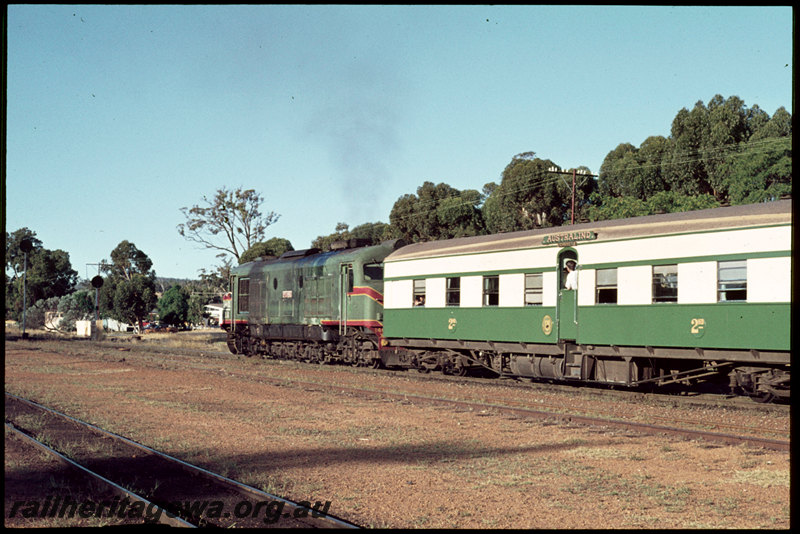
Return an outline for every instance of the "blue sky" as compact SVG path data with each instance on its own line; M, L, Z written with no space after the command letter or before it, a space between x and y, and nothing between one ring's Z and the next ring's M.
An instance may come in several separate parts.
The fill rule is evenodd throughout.
M152 259L158 276L192 278L218 264L216 253L184 240L175 227L185 220L179 209L197 204L223 186L254 188L266 198L261 209L282 215L266 236L288 238L296 249L308 248L315 237L332 233L336 223L388 222L393 202L427 181L480 190L486 182L497 181L514 154L530 151L565 168L584 165L597 172L605 156L620 143L639 145L650 135L668 136L676 112L717 95L736 96L772 115L780 106L792 110L792 11L790 7L392 6L198 6L10 5L8 9L7 155L4 189L7 231L30 227L46 248L66 250L81 278L92 278L97 267L123 239L132 242Z

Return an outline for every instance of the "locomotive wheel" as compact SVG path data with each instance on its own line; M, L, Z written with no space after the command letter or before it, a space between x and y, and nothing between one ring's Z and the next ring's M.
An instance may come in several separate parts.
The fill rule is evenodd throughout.
M756 402L761 403L769 403L775 401L776 397L773 393L767 392L759 392L749 397Z
M236 346L236 342L235 337L229 334L227 338L227 346L230 352L234 355L238 353L238 350Z
M452 375L462 377L467 376L468 372L467 368L463 366L455 366L452 370Z

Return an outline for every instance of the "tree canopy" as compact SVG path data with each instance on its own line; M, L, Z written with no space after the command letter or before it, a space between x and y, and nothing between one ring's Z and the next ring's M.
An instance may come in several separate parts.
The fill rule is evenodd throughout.
M146 254L129 241L124 240L110 254L111 262L101 261L100 270L108 276L99 291L99 307L104 316L109 316L117 320L141 326L142 322L154 308L157 302L155 283L155 273L152 269L152 262Z
M276 237L265 241L256 243L244 252L239 258L239 264L246 263L257 259L261 257L278 257L286 252L295 250L290 241L286 239Z
M644 201L660 192L669 191L682 196L710 195L720 203L740 204L778 198L791 192L791 144L792 128L791 115L782 107L771 117L757 106L748 109L740 98L733 96L726 99L716 94L707 105L699 100L691 110L684 108L678 112L671 125L671 136L667 138L657 136L646 139L639 148L627 143L620 144L606 156L600 170L599 189L605 202L614 197L630 197Z
M42 242L36 237L36 233L26 227L11 233L6 233L5 269L12 272L12 279L22 275L24 267L24 253L21 245L23 240L28 239L32 246L31 253L42 249Z
M396 236L404 238L407 242L413 242L479 235L485 232L485 225L480 207L484 197L476 190L459 190L444 183L435 184L427 181L417 188L417 195L409 194L400 197L395 203L390 214L390 222Z
M366 223L357 226L350 230L348 224L339 222L336 226L334 232L325 236L318 236L311 244L312 248L316 248L323 251L330 251L333 243L353 239L359 239L368 245L376 245L384 241L392 238L391 229L390 225L380 222L370 223Z
M6 318L21 319L23 307L23 297L25 293L27 308L32 308L37 302L66 295L73 291L77 283L78 273L72 268L68 252L59 249L55 250L45 249L33 230L23 228L11 233L6 233L5 296ZM20 245L24 239L28 239L32 245L32 249L27 255L27 275L24 270L25 255Z
M158 301L157 306L160 320L169 325L180 325L188 321L189 315L189 294L184 288L179 285L174 285L165 292Z
M261 194L252 189L239 188L232 190L223 187L217 190L212 200L204 196L201 204L197 204L190 208L180 208L187 221L177 226L179 234L188 240L201 244L206 248L220 251L218 257L232 256L238 261L243 253L265 238L267 228L279 219L279 215L274 212L264 214L260 211L263 200Z
M551 172L553 168L559 169L552 161L539 158L532 151L515 155L503 171L500 185L489 184L488 188L491 192L483 205L483 212L489 233L505 232L561 225L571 217L572 194L571 177L568 181L560 172ZM596 183L591 177L584 175L577 178L575 186L575 200L576 220L580 220L580 215L591 193L595 191ZM582 166L581 171L589 170Z
M111 262L101 261L100 270L113 277L127 280L131 280L134 274L151 275L152 262L149 257L132 243L124 239L111 253Z
M748 108L740 98L716 95L706 104L698 101L691 110L681 109L672 121L670 137L650 136L637 147L627 142L620 143L608 153L600 167L597 181L586 175L578 177L575 186L575 220L597 220L702 209L724 205L763 202L792 196L792 116L782 107L771 117L757 106ZM514 231L561 225L570 222L573 185L556 164L529 151L515 155L502 172L499 183L486 183L481 194L471 190L459 191L444 183L423 182L415 194L402 195L395 203L390 216L391 231L410 241L434 240L461 236Z
M740 98L716 95L706 104L699 100L691 110L681 109L672 122L670 138L648 137L638 149L629 143L620 144L606 156L599 173L599 194L591 198L588 219L593 220L662 212L693 210L716 206L763 202L791 196L792 167L791 163L792 125L791 115L782 107L771 117L756 105L748 109Z

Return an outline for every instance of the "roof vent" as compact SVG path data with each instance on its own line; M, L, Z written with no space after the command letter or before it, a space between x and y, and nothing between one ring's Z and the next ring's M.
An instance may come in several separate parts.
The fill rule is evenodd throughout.
M364 238L351 238L351 239L339 241L336 241L331 244L331 250L338 250L354 248L358 248L368 246L371 244L371 240Z
M293 258L304 257L319 253L321 251L316 248L311 248L309 249L297 250L285 252L284 254L280 256L280 259L288 259Z
M389 240L385 241L381 244L392 249L392 250L396 250L403 247L407 245L407 242L401 238L397 238L399 239Z

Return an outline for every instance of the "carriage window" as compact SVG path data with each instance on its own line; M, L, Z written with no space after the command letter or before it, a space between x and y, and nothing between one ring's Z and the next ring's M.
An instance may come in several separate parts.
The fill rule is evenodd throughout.
M617 304L617 268L612 269L598 269L596 272L596 304Z
M483 306L499 306L499 276L483 276Z
M456 277L457 278L446 278L446 292L447 306L460 306L460 278Z
M722 261L718 262L718 302L737 301L746 301L747 297L747 289L746 260L739 260L735 261Z
M378 263L373 263L371 264L365 264L363 267L364 276L365 280L370 281L378 281L383 280L383 269L382 264Z
M413 303L414 307L423 307L425 304L425 279L419 280L413 280Z
M542 273L525 274L525 306L541 306L543 303L542 295L543 281L543 277Z
M653 283L652 290L652 300L654 303L665 302L677 302L677 286L678 282L677 277L677 265L663 265L659 266L653 266L653 274L652 279Z
M239 280L238 287L238 309L239 313L249 313L249 278L244 278Z

